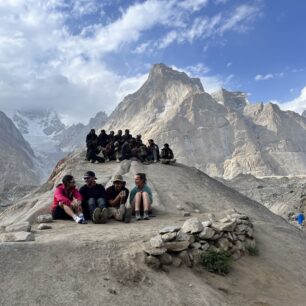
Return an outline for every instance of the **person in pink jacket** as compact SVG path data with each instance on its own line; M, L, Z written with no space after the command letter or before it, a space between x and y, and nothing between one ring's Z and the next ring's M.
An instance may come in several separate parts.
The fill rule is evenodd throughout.
M76 223L82 224L86 223L82 210L81 204L82 200L82 197L75 185L75 181L72 175L65 175L62 180L62 184L59 184L56 188L54 194L54 199L53 204L51 209L52 215L54 219L68 219L72 218Z

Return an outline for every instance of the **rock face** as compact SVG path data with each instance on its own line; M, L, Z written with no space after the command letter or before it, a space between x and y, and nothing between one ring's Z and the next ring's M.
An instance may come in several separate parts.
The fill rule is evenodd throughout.
M0 185L0 201L2 196L3 196L13 188L17 186L33 186L38 185L39 181L37 173L37 160L31 147L25 140L12 121L2 112L0 112L0 168L1 172Z
M162 64L153 66L147 81L137 92L126 97L118 106L111 115L105 127L108 130L113 130L129 128L133 134L141 133L144 139L154 138L157 144L162 145L167 142L171 145L178 161L197 168L212 176L217 176L225 178L232 178L241 173L249 173L256 176L289 175L305 174L306 169L306 118L289 111L281 111L278 106L270 103L266 104L249 104L244 94L240 92L229 92L224 89L211 95L205 92L199 80L190 78L184 73L176 71Z

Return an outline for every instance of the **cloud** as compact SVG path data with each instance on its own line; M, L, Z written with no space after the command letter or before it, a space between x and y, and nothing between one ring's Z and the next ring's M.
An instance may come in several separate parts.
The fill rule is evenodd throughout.
M220 36L229 31L238 31L240 26L246 28L256 17L259 10L252 6L239 6L230 13L218 13L213 16L200 16L199 11L207 7L209 0L156 0L136 1L125 8L106 18L105 11L108 5L113 2L96 0L0 0L0 110L13 111L20 108L53 107L69 122L87 122L89 117L101 110L111 112L123 96L138 89L145 78L145 74L133 71L126 72L122 67L115 69L108 64L109 55L115 63L117 56L124 59L128 52L134 56L152 52L158 49L164 49L174 43L192 43L196 40ZM195 65L190 71L203 77L204 86L213 88L227 81L218 76L209 76L205 65ZM145 36L152 30L157 36ZM137 68L146 66L140 61Z
M285 75L284 74L283 72L281 73L277 73L275 74L269 73L265 75L261 75L261 74L256 75L254 78L255 81L265 81L270 79L281 78Z
M277 103L283 111L284 110L290 110L301 114L305 109L306 111L306 85L300 92L298 97L297 97L291 101L286 102L282 103L277 101L273 101L273 103Z

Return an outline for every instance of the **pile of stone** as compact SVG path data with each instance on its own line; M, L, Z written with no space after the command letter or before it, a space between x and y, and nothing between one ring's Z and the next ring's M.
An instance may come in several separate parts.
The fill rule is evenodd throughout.
M253 226L247 215L241 214L236 212L226 217L217 221L212 217L207 221L202 222L195 218L191 218L185 221L182 227L174 226L168 226L160 230L158 235L151 238L149 243L144 247L146 265L156 269L161 267L170 265L179 266L183 263L189 268L201 262L202 257L204 253L211 250L216 251L228 251L232 256L236 260L246 253L248 249L257 247L253 234Z

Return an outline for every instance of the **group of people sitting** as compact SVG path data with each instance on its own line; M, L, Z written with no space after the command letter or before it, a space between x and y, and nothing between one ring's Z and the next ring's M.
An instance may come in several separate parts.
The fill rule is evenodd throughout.
M142 142L141 135L133 137L128 129L126 129L124 135L119 129L116 135L113 130L108 135L105 130L102 130L98 136L93 128L86 137L86 144L87 148L86 159L87 160L93 163L102 163L106 161L115 160L119 162L122 160L134 158L144 163L153 162L157 162L159 161L164 164L171 164L175 163L174 155L168 144L166 143L160 152L157 144L155 144L153 139L149 139L147 146Z
M130 193L126 187L126 183L121 175L115 175L113 181L113 185L105 189L103 185L96 182L97 178L93 171L87 171L84 176L84 184L78 191L74 177L71 175L65 175L62 180L62 183L57 186L54 193L54 200L51 210L53 219L72 219L77 223L82 224L86 224L88 220L98 224L106 223L108 218L113 218L118 221L129 223L134 213L136 220L150 220L151 208L153 202L153 198L151 190L146 183L147 179L145 173L137 173L135 176L135 185Z

